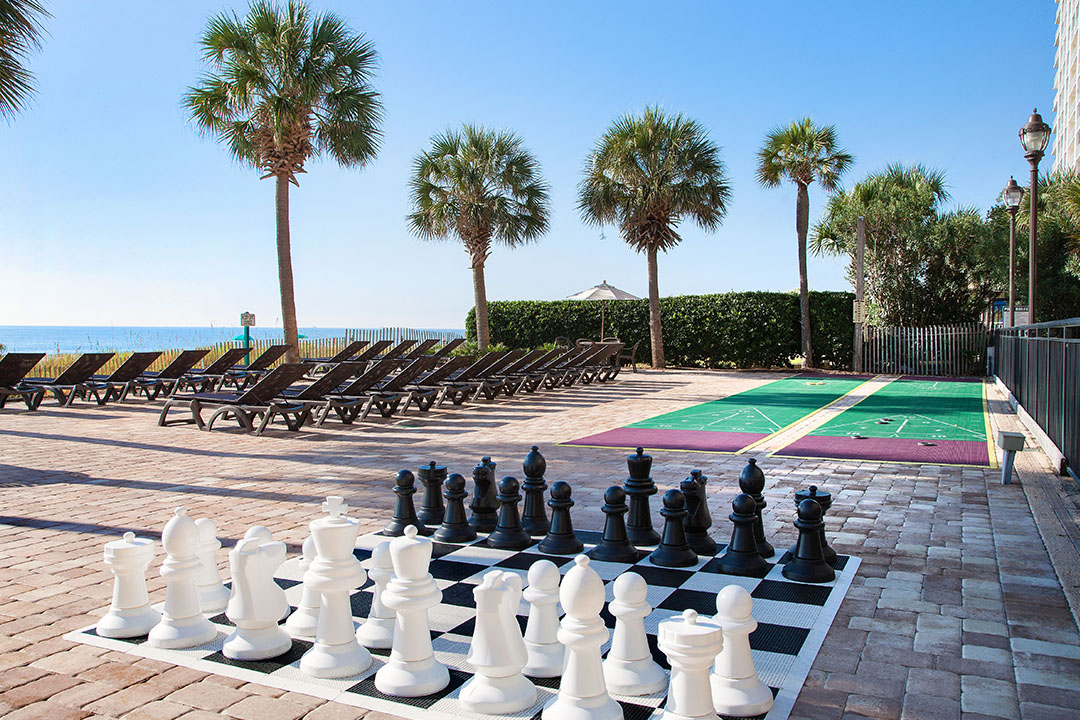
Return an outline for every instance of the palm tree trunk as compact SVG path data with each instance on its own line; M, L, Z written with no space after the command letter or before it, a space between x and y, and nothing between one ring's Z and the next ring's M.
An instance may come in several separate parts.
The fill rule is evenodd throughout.
M292 269L289 212L289 181L286 176L280 175L276 177L276 236L279 282L285 343L291 346L285 357L285 362L298 362L300 358L294 292L293 273Z
M650 324L652 367L656 369L663 369L665 365L662 336L657 271L657 251L655 247L649 247L647 251L648 269L648 281Z
M472 265L473 275L475 314L479 350L486 350L489 345L488 313L484 272L484 260L474 260Z
M811 333L810 316L810 307L808 291L807 256L807 244L809 205L808 189L805 184L799 183L798 188L796 226L797 224L800 307L801 341L805 368L814 368Z

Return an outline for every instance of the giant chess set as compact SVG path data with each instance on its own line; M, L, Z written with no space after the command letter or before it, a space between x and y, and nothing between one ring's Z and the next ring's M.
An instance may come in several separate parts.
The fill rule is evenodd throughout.
M67 634L68 639L408 718L513 718L544 720L710 720L717 717L786 719L857 570L859 559L834 553L826 541L822 517L832 498L813 486L795 493L798 542L789 550L775 550L765 538L761 521L765 475L752 458L739 476L740 493L732 502L730 541L718 543L711 535L705 476L697 470L662 497L660 533L654 529L649 497L659 492L650 474L652 459L640 448L628 458L629 478L605 491L603 532L574 530L571 485L559 480L547 486L545 460L535 446L523 462L524 482L508 476L496 482L496 464L486 457L474 468L471 503L465 477L433 462L414 473L404 469L395 476L396 511L383 531L362 536L342 497L327 498L298 557L287 559L286 545L256 525L228 552L232 582L223 584L215 557L221 547L212 519L192 519L179 507L163 530L165 601L152 606L144 580L155 553L154 541L129 533L105 545L105 563L115 576L112 606L95 626ZM413 502L418 477L425 491L419 514Z

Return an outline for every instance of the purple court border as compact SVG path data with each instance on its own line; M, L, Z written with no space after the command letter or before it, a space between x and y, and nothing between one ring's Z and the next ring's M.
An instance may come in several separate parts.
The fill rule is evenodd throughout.
M990 467L987 443L983 441L936 440L931 441L891 438L871 438L859 439L848 437L816 436L806 435L773 454L780 456L787 456L853 460L884 461ZM933 442L933 445L920 445L919 442Z
M733 432L622 427L560 444L626 448L645 447L652 449L683 450L719 452L735 452L761 439L768 437L768 433L743 433Z

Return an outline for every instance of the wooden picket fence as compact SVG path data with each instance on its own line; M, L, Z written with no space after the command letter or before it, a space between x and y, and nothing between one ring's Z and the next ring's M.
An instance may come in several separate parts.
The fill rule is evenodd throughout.
M990 330L979 322L957 325L921 327L868 327L863 346L863 372L939 376L968 376L985 374L987 349L990 338Z

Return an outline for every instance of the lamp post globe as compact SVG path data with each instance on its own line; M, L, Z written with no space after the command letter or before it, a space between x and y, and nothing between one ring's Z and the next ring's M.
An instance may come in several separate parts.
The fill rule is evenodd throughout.
M1009 279L1008 302L1009 313L1008 318L1008 326L1012 328L1015 324L1015 238L1016 216L1022 200L1023 193L1022 189L1016 182L1012 176L1002 192L1005 208L1010 217L1009 244Z
M1020 140L1025 152L1025 157L1031 165L1029 245L1029 298L1028 302L1029 310L1028 323L1036 322L1036 306L1037 284L1036 280L1037 264L1037 227L1038 165L1048 144L1052 128L1043 121L1036 108L1027 122L1019 131Z

